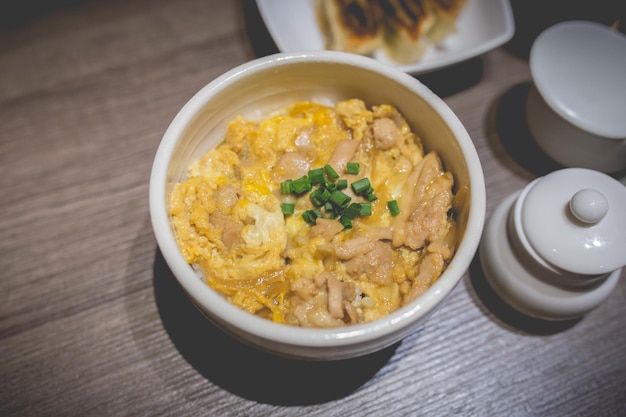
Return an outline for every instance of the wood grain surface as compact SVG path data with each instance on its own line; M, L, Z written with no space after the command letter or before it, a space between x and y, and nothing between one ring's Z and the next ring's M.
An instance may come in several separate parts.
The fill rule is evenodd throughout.
M309 363L278 358L253 350L230 339L205 320L188 301L163 260L151 231L148 207L149 172L160 138L177 111L197 90L231 67L276 51L253 1L191 0L70 0L53 2L27 1L0 22L0 416L447 416L626 416L626 284L624 276L605 304L579 320L556 324L535 321L513 312L489 292L477 260L443 306L411 336L384 351L363 358L331 363ZM483 162L490 213L505 196L558 167L534 148L524 122L523 105L530 78L523 35L508 44L467 62L418 78L442 96L468 129ZM524 22L516 20L520 34Z

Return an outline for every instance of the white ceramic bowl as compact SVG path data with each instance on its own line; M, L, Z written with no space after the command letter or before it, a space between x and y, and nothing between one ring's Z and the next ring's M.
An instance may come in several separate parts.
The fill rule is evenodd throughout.
M608 173L620 171L626 167L626 35L598 23L582 21L570 21L557 24L547 29L539 35L533 44L530 55L530 66L533 84L526 103L526 112L529 129L540 148L554 160L568 167L588 168Z
M303 53L283 53L258 59L237 67L212 81L189 100L176 116L165 133L155 157L150 180L150 210L153 229L160 249L169 267L193 302L214 323L240 340L276 354L312 360L333 360L360 356L380 350L406 337L446 298L468 269L479 243L484 222L486 200L483 175L480 162L470 137L459 120L444 102L414 78L394 68L365 57L337 52L320 51ZM403 113L428 150L438 151L447 169L452 172L458 186L469 186L469 192L457 219L460 231L457 251L444 273L427 292L412 303L386 317L370 323L334 329L308 329L279 324L251 315L231 304L202 281L184 259L177 246L168 210L168 203L172 186L185 179L189 165L220 141L229 122L238 114L259 120L274 110L281 109L299 100L316 100L331 102L350 98L361 98L368 106L386 103L394 105Z

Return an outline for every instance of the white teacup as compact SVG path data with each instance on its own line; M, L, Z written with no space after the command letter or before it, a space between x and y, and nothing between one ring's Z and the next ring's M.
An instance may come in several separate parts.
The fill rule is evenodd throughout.
M557 24L547 29L539 35L533 44L530 55L530 66L533 84L526 101L526 116L530 131L538 145L547 155L564 166L587 168L607 173L618 172L626 168L626 35L599 23L580 21L570 21Z

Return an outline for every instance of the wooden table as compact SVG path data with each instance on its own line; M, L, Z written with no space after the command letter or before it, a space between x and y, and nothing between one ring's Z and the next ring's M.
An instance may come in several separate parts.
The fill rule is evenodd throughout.
M203 415L228 416L388 416L392 415L545 416L626 416L626 282L623 278L605 303L579 321L553 324L530 320L507 309L489 292L476 262L440 309L406 340L372 356L340 362L316 364L276 358L238 344L209 324L189 303L160 255L150 225L147 197L151 163L162 135L179 108L201 87L230 68L275 50L252 1L192 0L168 1L144 0L22 2L39 9L24 7L1 21L0 54L0 415L49 416ZM530 77L526 57L510 44L465 63L418 78L439 93L464 123L478 150L485 171L489 214L505 196L557 167L533 148L523 120L523 103Z

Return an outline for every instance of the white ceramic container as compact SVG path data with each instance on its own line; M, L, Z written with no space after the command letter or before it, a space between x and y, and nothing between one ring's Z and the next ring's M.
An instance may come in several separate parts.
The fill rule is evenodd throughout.
M482 168L471 139L460 121L443 101L414 78L399 70L365 57L337 52L321 51L301 53L283 53L254 60L231 70L208 84L189 100L174 118L164 136L156 154L150 180L150 210L153 229L160 249L169 267L190 298L204 314L218 326L242 341L276 354L310 360L335 360L365 355L392 345L410 334L439 306L465 274L478 247L483 227L486 201ZM168 211L168 202L173 184L184 180L190 164L220 141L229 122L238 114L258 121L274 110L281 109L300 100L316 100L329 103L348 98L361 98L368 105L387 103L394 105L404 114L414 130L421 138L426 149L438 152L459 187L467 186L469 191L462 201L458 215L459 237L457 250L449 265L437 282L422 296L387 317L365 324L333 329L306 329L274 323L252 315L231 304L207 285L185 261L177 246Z
M538 36L532 46L529 59L532 78L532 86L526 101L526 113L529 129L540 148L554 160L567 167L579 167L592 169L607 173L617 172L626 169L626 35L598 23L581 21L571 21L557 24L547 29Z
M583 168L568 168L553 172L530 183L522 190L509 195L496 209L487 222L479 251L481 263L487 280L498 295L516 310L533 317L549 320L566 320L580 317L598 307L609 295L618 281L626 260L626 187L607 174Z

